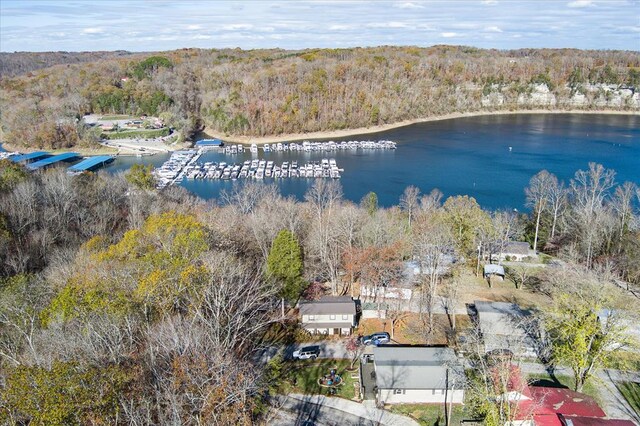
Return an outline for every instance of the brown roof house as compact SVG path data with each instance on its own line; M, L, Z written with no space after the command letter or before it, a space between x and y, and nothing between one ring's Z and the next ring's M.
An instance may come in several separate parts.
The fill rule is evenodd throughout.
M325 296L316 301L306 301L301 303L299 309L303 328L313 334L330 334L349 335L356 324L356 305L354 300L349 296Z

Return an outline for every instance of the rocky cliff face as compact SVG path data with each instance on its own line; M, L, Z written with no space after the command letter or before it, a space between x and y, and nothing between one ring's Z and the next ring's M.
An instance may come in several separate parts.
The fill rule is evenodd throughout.
M549 108L558 107L581 108L627 108L640 110L640 93L630 88L616 85L596 84L586 84L575 87L565 86L552 90L545 84L529 84L525 89L519 88L519 93L514 94L515 89L512 85L500 86L491 86L489 93L484 93L481 99L481 106L489 108L498 108L509 106L522 108L535 107Z

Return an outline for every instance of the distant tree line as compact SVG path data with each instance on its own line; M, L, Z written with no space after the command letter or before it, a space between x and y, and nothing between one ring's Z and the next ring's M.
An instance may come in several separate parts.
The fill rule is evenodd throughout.
M503 51L451 46L435 46L430 48L392 47L306 50L302 51L225 49L221 50L185 49L167 52L103 58L99 61L47 68L25 76L3 77L0 81L1 122L6 142L19 146L50 148L70 146L84 140L75 127L67 124L87 113L112 114L158 115L184 139L205 128L220 134L258 136L364 127L456 112L537 108L567 109L582 108L638 109L629 96L616 100L609 86L635 93L640 83L640 54L629 51L585 51L570 49L526 49ZM522 101L521 96L530 96L536 85L545 85L556 100L555 104ZM500 96L500 102L487 104L485 97ZM584 96L577 105L573 100L577 94Z

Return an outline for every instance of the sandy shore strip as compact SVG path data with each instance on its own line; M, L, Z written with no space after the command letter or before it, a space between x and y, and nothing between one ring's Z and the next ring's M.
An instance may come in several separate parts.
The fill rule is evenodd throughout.
M281 135L259 137L245 136L227 136L213 132L209 132L205 129L204 133L209 137L217 138L229 143L239 143L245 145L296 141L333 138L342 138L356 135L360 135L381 132L414 124L427 122L447 120L459 118L470 117L500 115L541 114L581 114L604 115L630 115L640 116L640 111L593 110L518 110L516 111L483 111L460 113L454 113L443 115L410 120L406 120L394 123L368 127L330 131L322 131L306 133L285 134Z
M109 155L122 156L151 155L159 153L168 153L176 150L185 149L189 149L183 144L171 143L167 143L170 137L159 138L146 140L140 139L125 139L103 140L95 147L79 147L77 146L66 149L60 149L52 150L24 147L17 147L10 144L3 143L2 146L4 150L8 151L26 153L37 151L46 151L52 154L58 154L66 152L76 152L82 156Z

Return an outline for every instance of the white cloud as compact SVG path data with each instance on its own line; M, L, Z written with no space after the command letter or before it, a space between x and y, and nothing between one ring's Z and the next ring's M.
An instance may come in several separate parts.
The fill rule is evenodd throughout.
M365 25L369 28L408 28L408 24L404 22L394 21L390 21L392 22L371 23Z
M486 5L494 5L498 4L498 1L496 0L482 0L481 3L481 4Z
M193 35L192 39L197 40L206 40L214 38L210 35L198 34L194 36Z
M222 26L222 29L228 31L233 31L250 30L254 28L255 27L251 24L228 24Z
M82 31L83 34L99 34L104 32L105 31L101 28L95 27L90 27L88 28L84 28Z
M593 0L575 0L570 2L566 5L569 7L576 8L580 8L587 7L593 5Z
M461 34L454 32L444 32L440 33L441 37L448 38L458 37L462 35Z
M202 26L197 24L187 25L186 29L191 31L200 30L202 29Z
M355 27L351 25L337 24L336 24L329 26L328 30L329 29L331 31L345 31L355 29Z
M487 32L501 33L504 31L497 26L489 26L484 28L484 31Z
M412 2L405 2L403 3L398 3L394 4L394 7L402 9L421 9L425 7L421 4L417 4Z

